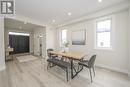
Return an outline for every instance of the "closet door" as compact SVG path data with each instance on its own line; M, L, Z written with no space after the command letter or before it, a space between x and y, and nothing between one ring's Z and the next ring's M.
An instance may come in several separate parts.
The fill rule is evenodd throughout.
M29 36L13 35L9 35L9 44L13 49L14 47L14 53L13 51L14 54L21 53L28 53L29 51Z

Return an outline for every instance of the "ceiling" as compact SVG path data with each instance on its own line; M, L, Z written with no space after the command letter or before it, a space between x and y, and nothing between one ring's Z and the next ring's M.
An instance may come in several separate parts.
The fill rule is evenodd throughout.
M69 20L72 20L79 17L92 12L108 7L109 7L116 4L120 3L124 1L128 1L126 0L102 0L102 3L99 3L98 0L15 0L15 9L16 9L15 13L18 14L37 20L45 24L51 24L49 25L57 24L65 22ZM70 16L68 16L67 13L70 12L73 14ZM52 22L52 20L55 20L55 23Z
M43 26L41 26L33 24L20 21L8 18L5 18L4 22L6 23L4 23L5 29L16 29L25 30L29 30L29 31L34 29L43 28Z

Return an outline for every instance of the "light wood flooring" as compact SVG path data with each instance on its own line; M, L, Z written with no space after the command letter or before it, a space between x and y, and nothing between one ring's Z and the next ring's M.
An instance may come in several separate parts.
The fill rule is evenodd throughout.
M69 82L66 81L66 75L64 71L58 67L54 67L48 70L46 69L47 63L45 59L43 59L39 58L39 59L27 62L21 63L19 62L15 59L14 61L10 61L6 62L6 70L0 72L0 87L130 87L130 80L127 75L120 73L112 71L105 69L100 68L96 68L96 75L93 81L93 83L90 82L90 79L88 69L85 69L81 72L80 72L78 76L73 79L70 79L69 77Z

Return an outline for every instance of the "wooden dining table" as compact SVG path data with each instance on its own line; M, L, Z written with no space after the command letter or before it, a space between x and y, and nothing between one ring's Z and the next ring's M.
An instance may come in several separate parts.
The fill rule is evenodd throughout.
M54 51L50 51L50 54L54 55L61 56L70 60L71 70L71 76L72 80L76 75L77 77L78 73L82 71L83 67L81 67L81 69L76 70L74 66L74 61L76 60L80 61L84 59L83 58L87 55L85 53L77 52L68 52ZM74 74L74 72L75 72L75 73Z

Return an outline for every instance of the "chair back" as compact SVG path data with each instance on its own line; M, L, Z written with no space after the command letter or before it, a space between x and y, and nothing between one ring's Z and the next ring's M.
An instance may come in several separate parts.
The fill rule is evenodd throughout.
M53 51L55 50L52 49L47 49L47 54L49 58L51 58L51 54L48 52Z
M93 67L95 63L96 57L96 55L93 55L90 59L88 63L89 68Z

